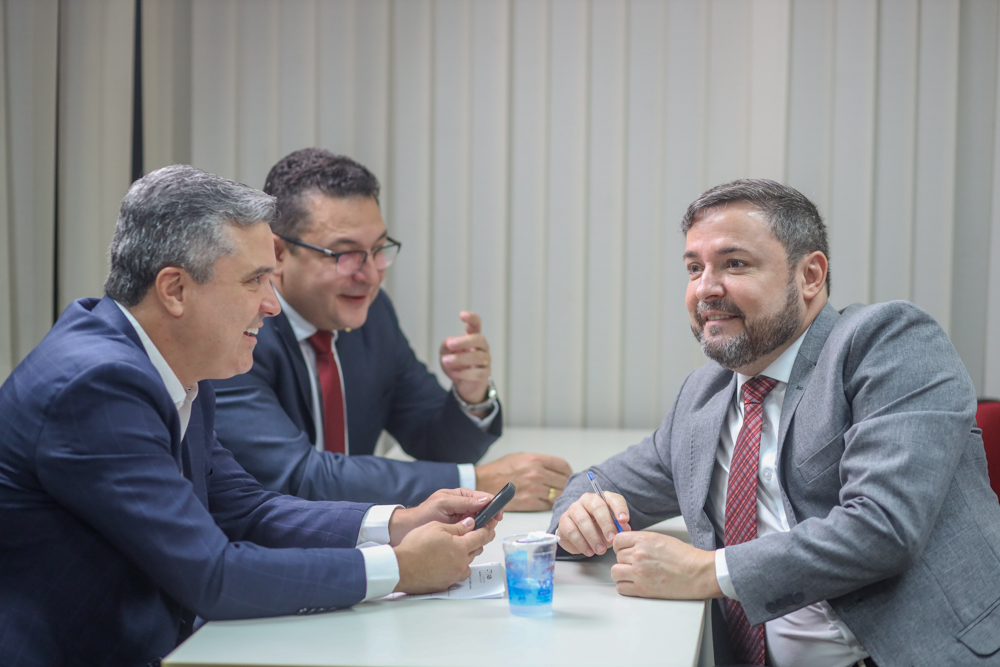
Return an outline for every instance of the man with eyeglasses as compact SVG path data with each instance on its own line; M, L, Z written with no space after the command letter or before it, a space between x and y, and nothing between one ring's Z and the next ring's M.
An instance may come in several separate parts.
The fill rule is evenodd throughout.
M277 263L272 280L283 312L265 323L259 332L250 373L215 383L218 406L216 427L220 441L267 488L309 499L417 504L439 489L460 486L495 493L510 480L518 490L508 509L549 509L573 471L563 459L537 454L513 454L481 467L473 465L502 432L501 408L490 375L489 346L476 313L461 312L466 334L445 339L440 349L440 363L454 386L447 392L414 354L399 325L390 299L379 287L402 246L388 235L379 207L379 181L367 168L351 159L312 147L294 152L279 161L269 173L263 190L277 198L279 213L272 225ZM417 462L403 462L372 456L382 431L386 429Z

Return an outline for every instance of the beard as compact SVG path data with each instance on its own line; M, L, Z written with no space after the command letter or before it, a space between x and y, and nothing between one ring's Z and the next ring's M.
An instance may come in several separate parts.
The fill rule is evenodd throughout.
M802 322L802 308L799 302L799 293L792 278L787 284L785 304L778 312L753 319L747 319L741 309L728 299L722 299L711 302L699 302L695 315L697 326L691 325L692 332L701 345L704 354L725 368L734 371L749 365L788 342L797 331ZM722 341L709 342L704 333L706 325L712 326L702 318L701 313L708 310L722 311L743 319L744 328L739 334Z

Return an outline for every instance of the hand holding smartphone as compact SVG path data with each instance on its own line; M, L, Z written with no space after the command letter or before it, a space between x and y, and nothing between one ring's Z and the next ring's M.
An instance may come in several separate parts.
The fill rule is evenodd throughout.
M474 529L479 529L491 519L495 517L515 495L516 489L513 483L507 483L482 510L478 512L475 518L475 524Z

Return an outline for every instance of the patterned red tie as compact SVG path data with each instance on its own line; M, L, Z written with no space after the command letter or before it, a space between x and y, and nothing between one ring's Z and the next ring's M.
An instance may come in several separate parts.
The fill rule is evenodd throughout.
M763 419L762 403L765 397L777 384L776 380L762 376L753 378L743 385L744 405L744 415L743 424L734 447L727 487L724 537L726 546L744 543L757 537L757 481L759 466L759 453ZM728 632L731 646L735 652L737 662L752 665L763 665L765 658L765 646L764 625L751 626L739 601L726 599Z
M324 446L327 451L338 453L345 453L345 422L343 397L338 367L332 351L332 333L328 331L318 331L307 339L316 352L317 373L319 378L323 405Z

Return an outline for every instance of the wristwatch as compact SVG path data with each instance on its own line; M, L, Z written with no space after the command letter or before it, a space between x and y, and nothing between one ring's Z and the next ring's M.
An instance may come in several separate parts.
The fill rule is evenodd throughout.
M474 404L467 403L459 394L454 386L452 388L452 393L462 409L468 412L475 412L491 408L497 403L497 391L492 376L488 380L488 389L485 400L482 402Z

